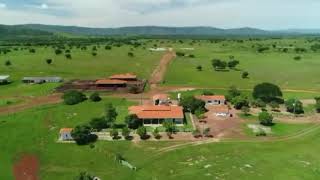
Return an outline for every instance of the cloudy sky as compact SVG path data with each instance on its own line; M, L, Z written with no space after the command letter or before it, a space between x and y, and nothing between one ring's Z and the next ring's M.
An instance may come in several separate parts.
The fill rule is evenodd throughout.
M253 27L267 29L309 28L320 28L320 0L0 0L0 24L15 24L36 23L47 24L72 25L94 27L110 27L133 26L151 25L168 26L211 26L223 28L248 27Z

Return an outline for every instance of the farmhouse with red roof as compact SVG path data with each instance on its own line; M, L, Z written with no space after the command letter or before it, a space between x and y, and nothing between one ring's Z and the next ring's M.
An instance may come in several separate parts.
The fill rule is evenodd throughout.
M165 122L172 122L176 124L177 125L181 125L182 127L184 118L183 108L179 106L171 106L157 105L159 106L153 105L142 105L140 106L133 106L129 107L129 113L132 114L136 114L141 121L143 122L143 125L148 126L160 126Z

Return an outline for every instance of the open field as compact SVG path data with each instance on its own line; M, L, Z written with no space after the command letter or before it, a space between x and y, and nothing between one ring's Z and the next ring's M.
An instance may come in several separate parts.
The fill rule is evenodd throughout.
M0 116L0 132L1 138L0 143L4 145L1 149L2 170L0 174L0 179L12 179L12 167L14 163L21 154L32 154L38 156L40 163L40 178L44 180L65 179L71 179L81 171L87 171L104 179L174 179L180 178L185 179L211 179L215 178L232 179L236 177L240 179L282 179L286 178L293 179L316 179L320 177L319 170L320 159L317 151L319 144L313 139L318 139L320 135L319 127L305 134L289 140L277 142L257 142L253 143L237 141L224 142L185 148L158 154L163 147L169 147L175 144L183 144L183 142L141 142L137 144L132 142L106 142L98 141L93 149L88 146L78 146L74 144L62 144L56 143L59 128L72 126L86 122L91 118L103 115L103 107L105 103L112 101L121 115L117 121L122 123L127 106L132 103L119 99L106 99L99 103L85 102L75 106L55 105L45 106L6 116ZM135 172L121 166L113 160L116 153L120 153L133 164L138 167L138 171ZM297 131L291 131L278 135L289 135Z
M154 52L150 52L140 47L135 49L130 46L113 47L112 50L105 50L103 45L96 51L98 56L94 56L90 53L93 46L88 46L86 51L74 48L69 51L71 51L72 59L67 59L64 54L56 55L53 48L49 47L35 47L36 53L30 53L29 49L16 51L6 54L0 54L0 70L1 74L7 74L11 76L13 83L9 85L0 87L0 92L1 96L19 95L34 96L49 94L58 84L28 85L21 84L22 77L31 76L59 76L65 79L66 81L72 79L90 79L105 78L113 74L131 72L136 74L141 78L148 79L154 69L157 65L163 53ZM8 67L3 64L9 59L12 65ZM49 66L46 62L46 59L52 59L53 63ZM127 52L133 52L135 57L129 57Z
M265 82L271 82L276 84L285 89L309 90L320 91L320 82L318 78L319 74L318 68L320 64L320 54L312 52L309 48L312 44L307 42L302 38L300 39L282 39L255 41L243 41L245 42L226 41L215 43L203 42L190 45L189 42L174 46L177 51L181 51L186 53L195 55L195 58L183 57L177 58L171 65L166 76L164 85L173 85L194 86L212 88L224 88L233 85L245 89L250 89L258 83ZM240 64L236 70L224 71L214 71L211 64L211 59L216 59L229 60L229 56L234 56L235 59L240 61ZM268 47L271 49L260 54L257 52L258 44L264 47ZM304 53L296 53L294 50L295 47L302 47L308 50ZM242 79L241 76L242 71L246 71L250 74L248 79ZM178 50L182 47L194 47L195 51ZM287 54L279 50L278 47L289 47ZM196 68L199 64L204 68L199 72ZM294 60L294 56L301 56L301 61ZM271 47L276 43L276 48Z

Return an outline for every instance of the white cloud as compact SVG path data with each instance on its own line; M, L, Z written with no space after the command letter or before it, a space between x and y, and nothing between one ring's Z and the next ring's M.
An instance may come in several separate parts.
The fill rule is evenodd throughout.
M205 26L228 27L239 27L248 26L260 28L274 29L287 28L306 28L319 27L317 22L320 17L318 10L320 7L320 1L316 0L281 0L274 0L174 0L43 0L43 4L36 6L40 9L48 9L47 11L37 10L34 7L27 10L5 8L0 11L0 23L10 24L33 23L73 25L96 27L108 27L131 26L150 25L173 26L196 26L200 25Z
M0 3L0 8L6 8L8 6L4 3Z
M50 7L46 4L41 4L40 7L42 9L48 9Z

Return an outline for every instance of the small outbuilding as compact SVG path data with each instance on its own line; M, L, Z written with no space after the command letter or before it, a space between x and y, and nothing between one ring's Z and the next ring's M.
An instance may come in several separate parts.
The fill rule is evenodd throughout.
M10 76L8 75L0 75L0 86L2 84L6 84L10 83Z
M63 82L63 79L60 77L24 77L22 80L23 83L40 84L45 83L56 83Z
M71 133L73 129L74 128L64 128L60 129L59 135L59 139L63 141L68 141L73 140L72 135L71 137Z
M202 95L200 96L196 96L196 98L201 100L205 102L207 106L214 105L225 105L227 104L226 99L224 95Z
M169 96L166 94L157 94L153 96L152 99L154 105L169 105L171 103L170 100Z

